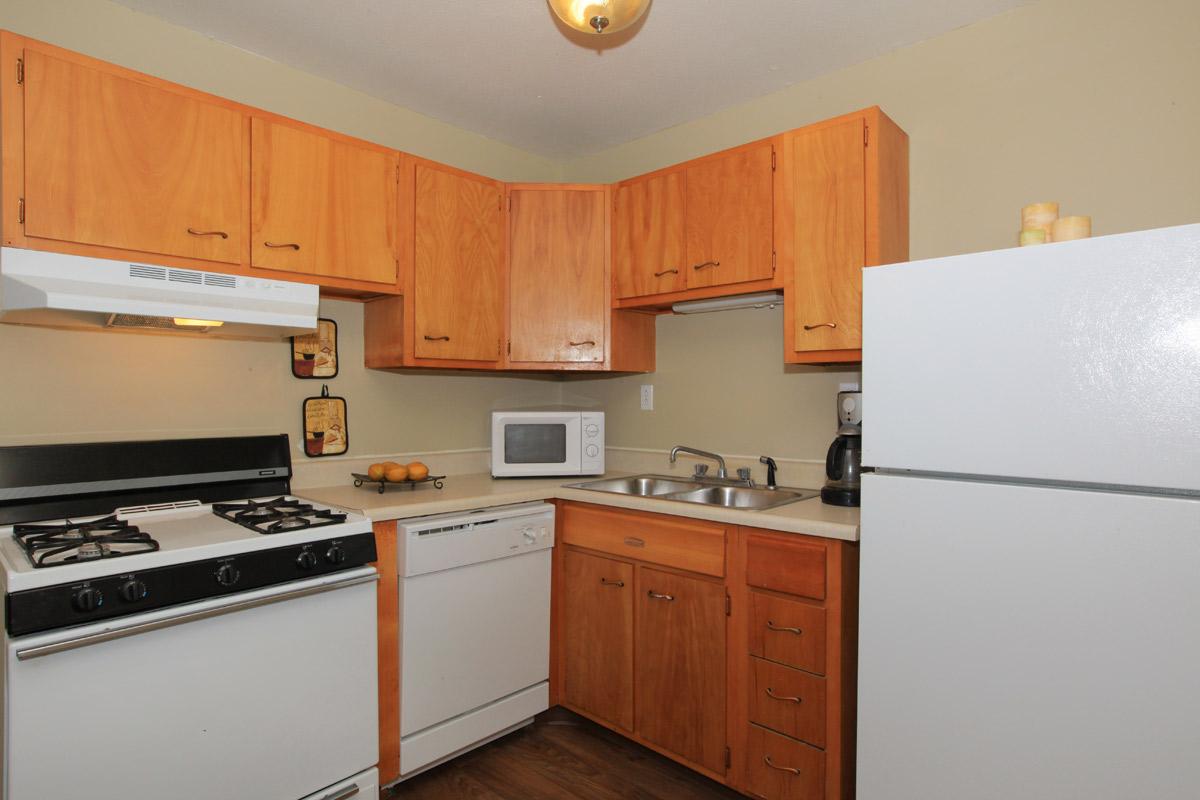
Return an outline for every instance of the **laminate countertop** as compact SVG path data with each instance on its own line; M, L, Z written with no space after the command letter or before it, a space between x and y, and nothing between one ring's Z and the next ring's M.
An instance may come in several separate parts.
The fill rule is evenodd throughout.
M859 540L859 509L830 506L815 498L760 511L737 509L571 488L566 485L599 477L515 478L496 479L485 473L445 477L443 489L439 490L429 483L412 488L390 487L382 494L373 486L355 487L351 484L297 490L297 495L322 503L356 511L377 522L395 520L525 502L559 499L637 510L850 541ZM610 473L602 477L619 477L627 473Z

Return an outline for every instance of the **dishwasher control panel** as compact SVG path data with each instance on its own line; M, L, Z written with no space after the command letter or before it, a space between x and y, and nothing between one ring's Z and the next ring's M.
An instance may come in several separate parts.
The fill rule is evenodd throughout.
M551 548L554 544L554 505L538 502L426 517L400 524L398 528L397 567L399 576L406 577L429 573Z

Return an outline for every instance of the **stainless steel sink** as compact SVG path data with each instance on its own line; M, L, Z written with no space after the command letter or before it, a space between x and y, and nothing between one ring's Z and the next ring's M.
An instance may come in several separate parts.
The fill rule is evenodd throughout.
M690 481L657 475L641 475L629 477L604 479L569 485L573 488L635 496L745 510L763 510L818 496L819 492L805 489L755 487L735 484L727 480L702 478Z

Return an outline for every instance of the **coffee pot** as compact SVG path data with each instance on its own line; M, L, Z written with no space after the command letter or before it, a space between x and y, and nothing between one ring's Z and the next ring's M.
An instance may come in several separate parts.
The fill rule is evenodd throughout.
M862 393L858 391L844 391L837 394L839 427L837 435L829 447L826 460L826 472L827 480L821 491L822 501L827 504L856 507L860 505L862 461Z

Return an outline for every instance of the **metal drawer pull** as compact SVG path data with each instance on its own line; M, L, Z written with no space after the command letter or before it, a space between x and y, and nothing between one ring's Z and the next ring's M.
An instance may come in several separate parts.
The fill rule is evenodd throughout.
M661 593L657 593L652 590L648 590L648 597L652 599L663 600L670 602L676 600L673 595Z
M595 346L595 341L589 340L577 342L573 341L569 341L568 344L573 347L590 346Z
M699 270L710 267L719 267L720 262L715 260L704 262L699 264L693 265L693 270Z
M189 234L196 236L218 236L223 239L228 239L228 233L223 231L216 230L210 231L203 231L189 227L186 229Z
M296 251L300 250L300 245L296 243L273 243L265 240L264 246L270 248L290 248Z
M773 699L798 704L802 703L802 698L795 696L776 695L772 687L767 687L765 690L766 695Z
M357 784L353 784L353 785L337 791L326 796L323 800L346 800L351 797L357 796L360 790Z
M668 274L679 274L679 268L670 268L665 270L653 273L655 277L661 277Z
M816 328L827 327L831 329L836 329L837 324L833 322L823 322L825 323L811 324L813 325L807 324L803 325L804 330L809 331L816 329Z
M180 614L176 616L83 636L65 641L18 650L16 654L18 660L22 661L122 638L250 609L354 586L379 580L379 574L372 574L255 599L238 602L216 608Z
M765 755L763 759L765 764L770 768L790 773L797 776L801 775L801 770L791 767L778 766L774 763L769 755Z
M619 588L623 588L625 585L624 581L619 580L617 581L611 581L607 579L602 577L600 579L600 583L605 586L607 586Z
M632 537L624 537L624 543L628 546L641 548L645 547L645 543L643 539Z
M776 626L771 620L767 620L766 626L769 630L777 632L786 632L801 636L803 632L801 628L797 627Z
M450 341L450 336L432 336L426 335L422 338L427 341Z

